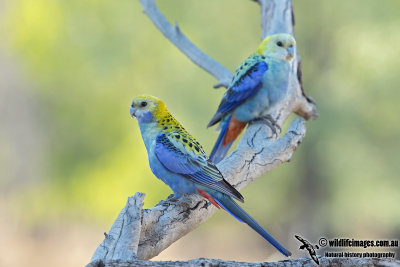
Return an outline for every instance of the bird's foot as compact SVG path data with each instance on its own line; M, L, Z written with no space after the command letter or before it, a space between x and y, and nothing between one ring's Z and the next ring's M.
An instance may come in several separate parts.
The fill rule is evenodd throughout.
M273 119L271 115L266 115L266 116L259 118L258 118L252 121L256 122L258 121L263 122L268 125L271 130L273 134L274 136L275 134L277 138L278 137L282 130L280 126L277 124L276 120ZM277 130L279 130L279 134L278 132Z
M173 202L178 202L180 197L182 196L179 195L172 194L168 196L167 199L168 201Z
M274 129L276 133L277 132L276 129L280 130L279 131L279 134L282 130L281 128L275 119L270 115L268 115L264 117L264 119L270 121L271 123L274 128L273 131Z

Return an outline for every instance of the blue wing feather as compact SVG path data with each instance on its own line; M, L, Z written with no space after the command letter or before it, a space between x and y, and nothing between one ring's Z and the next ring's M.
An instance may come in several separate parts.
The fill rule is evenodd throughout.
M195 158L188 153L180 149L171 142L167 135L161 134L156 139L155 154L164 167L170 171L175 173L180 174L184 177L202 185L206 186L233 197L243 202L243 198L240 193L224 180L222 175L213 163L204 156Z
M198 167L188 164L187 155L181 151L181 150L174 146L172 142L168 138L164 133L156 138L156 147L155 152L157 157L164 166L171 171L175 173L186 174L193 173L198 171Z
M256 60L247 70L246 72L242 73L240 71L236 72L231 86L227 90L220 104L216 113L211 120L208 125L209 127L220 121L225 115L233 110L237 107L247 99L250 98L256 94L262 86L262 80L265 73L268 69L268 66L266 62L262 60Z
M241 78L237 79L235 83L228 89L219 107L217 112L225 113L230 111L236 107L246 99L251 97L258 91L262 84L262 79L265 73L268 69L268 65L263 61L262 61L255 64L251 67L248 70Z

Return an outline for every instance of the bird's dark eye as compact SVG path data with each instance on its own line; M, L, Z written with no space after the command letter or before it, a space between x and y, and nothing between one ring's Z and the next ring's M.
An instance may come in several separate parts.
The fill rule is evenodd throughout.
M284 44L280 41L279 40L276 44L278 45L276 46L282 47L283 45Z
M144 102L141 102L141 107L143 107L147 106L147 102L146 101L142 101Z

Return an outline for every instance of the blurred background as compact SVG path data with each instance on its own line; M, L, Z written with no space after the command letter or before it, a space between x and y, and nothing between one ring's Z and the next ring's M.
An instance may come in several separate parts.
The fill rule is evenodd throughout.
M153 94L163 99L177 119L210 151L218 134L205 126L215 110L224 91L211 89L215 79L192 63L163 37L143 13L137 0L104 1L82 0L0 0L0 230L0 266L83 266L87 263L129 197L138 191L146 193L145 208L151 207L171 193L170 189L152 175L136 121L129 117L129 106L133 96L143 93ZM320 119L307 122L307 135L289 163L280 166L242 191L246 200L245 209L299 257L308 255L297 249L301 244L293 236L299 234L314 244L323 236L328 238L343 237L366 239L398 239L400 235L399 188L400 112L400 31L400 1L353 0L322 1L314 0L295 0L294 7L296 22L295 31L302 62L305 91L317 102ZM158 2L160 8L171 22L178 21L183 32L206 53L233 71L260 43L259 6L252 1L234 0L213 0L195 1L169 0ZM249 228L239 223L224 212L218 212L214 217L163 252L155 259L164 260L186 260L201 257L253 262L284 259L275 250Z

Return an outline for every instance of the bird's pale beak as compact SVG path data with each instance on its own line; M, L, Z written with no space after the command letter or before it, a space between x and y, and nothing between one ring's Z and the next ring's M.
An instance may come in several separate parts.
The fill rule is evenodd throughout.
M131 117L135 116L136 118L135 114L137 110L132 104L130 108L130 113Z
M291 60L294 56L294 48L295 47L291 46L287 48L287 52L288 52L287 56L287 60Z

